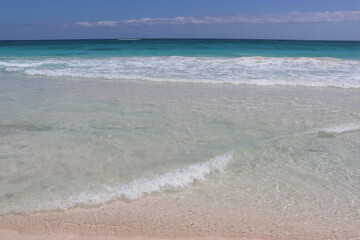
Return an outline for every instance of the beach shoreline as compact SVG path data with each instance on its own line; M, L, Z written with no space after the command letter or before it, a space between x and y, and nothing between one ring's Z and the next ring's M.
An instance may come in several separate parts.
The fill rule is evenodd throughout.
M360 138L357 125L349 124L356 122L357 117L355 109L358 101L357 90L276 87L224 86L176 84L128 83L101 83L86 81L70 81L60 80L38 81L38 87L51 88L57 83L66 93L53 104L64 103L60 99L67 99L71 104L84 98L113 103L108 111L129 113L128 106L132 106L135 115L138 105L147 106L148 114L156 110L169 117L170 126L183 123L182 117L187 116L184 122L195 128L183 136L188 141L188 133L206 134L197 141L199 145L211 136L215 139L227 132L226 139L233 139L247 146L238 149L226 169L212 172L210 166L219 166L209 159L231 148L231 143L225 147L205 149L197 162L185 164L170 171L171 176L177 176L175 183L189 183L185 187L172 189L167 188L173 179L164 173L152 178L138 178L150 186L162 186L156 191L140 191L140 198L130 200L122 193L111 201L100 204L86 199L85 203L74 207L67 199L83 199L83 191L67 198L62 195L54 199L59 201L50 201L54 195L50 194L39 195L33 194L14 205L18 199L14 194L2 199L8 203L0 219L0 227L3 231L2 239L25 239L32 236L77 239L81 236L126 238L142 236L149 238L188 238L289 239L309 240L336 239L359 239L358 214L351 208L345 208L353 200L338 198L342 202L331 201L332 196L342 196L328 179L320 179L311 172L317 170L319 151L332 160L334 146L347 146L349 138L356 147ZM250 129L267 126L279 122L285 124L273 134L266 134L260 138L255 133L248 135ZM357 148L353 148L348 154L337 157L356 163ZM75 177L87 165L80 164L71 170ZM94 191L89 197L99 196L103 193L116 193L116 191ZM186 173L195 169L196 174L200 172L200 178L196 179ZM195 120L186 114L190 109L199 115ZM320 111L323 102L333 110ZM283 123L282 115L294 118ZM312 111L315 101L318 105L319 111ZM248 147L249 139L253 139L256 144ZM297 173L294 169L299 166L305 169ZM335 166L340 169L344 166L334 161ZM104 168L103 176L113 168ZM308 187L308 175L314 179ZM125 109L115 109L122 102ZM100 138L101 144L112 140ZM136 188L131 188L127 193L136 193ZM221 109L223 118L219 118L217 112ZM335 113L337 122L325 121L333 119ZM206 125L201 119L211 119ZM320 166L327 173L327 165ZM41 141L39 145L42 149L45 143ZM202 132L195 132L208 125ZM38 131L40 135L50 131ZM188 153L190 148L184 148L184 152ZM30 131L29 126L20 126ZM328 187L321 191L322 184ZM335 214L331 209L340 209ZM80 148L77 152L87 153ZM17 81L10 81L10 87ZM47 125L36 128L46 129ZM260 119L273 119L264 122ZM170 136L174 129L169 128ZM113 119L122 119L115 115ZM126 186L132 186L130 180ZM214 98L209 106L209 99ZM14 141L18 147L20 142ZM194 151L194 156L200 152ZM59 170L54 166L53 171Z
M54 240L61 239L84 240L97 240L132 239L136 240L147 239L199 239L203 240L212 239L216 240L223 239L260 240L275 239L279 240L286 239L303 240L342 239L348 227L351 231L356 226L340 226L336 229L330 227L330 222L323 220L317 223L320 228L314 231L311 227L312 221L294 219L288 222L281 221L275 217L250 215L252 213L241 213L235 210L229 211L218 206L214 207L197 205L191 206L186 201L182 203L183 198L174 193L165 200L158 195L152 196L147 196L140 200L131 202L115 201L105 204L100 207L74 208L63 211L52 211L27 214L5 215L0 217L0 238L12 240L38 240L47 239ZM191 192L185 190L182 194L185 199L191 197ZM349 239L357 239L358 236L345 235Z
M359 102L360 44L289 42L228 41L168 40L148 40L138 42L135 49L132 44L109 41L96 41L50 42L46 44L15 42L0 60L0 229L4 229L0 239L42 238L51 237L63 239L116 238L217 238L322 240L329 239L360 239L360 121ZM120 51L102 51L115 48Z
M157 239L168 240L172 239L195 240L225 240L229 239L236 240L265 240L258 238L229 238L219 237L215 238L211 237L206 237L198 238L200 237L188 238L162 238L140 237L132 237L110 236L93 236L79 235L67 233L54 234L46 235L36 235L22 234L13 230L0 229L0 238L4 240L61 240L65 240L63 239L70 240L123 240L127 239L132 240L146 240Z

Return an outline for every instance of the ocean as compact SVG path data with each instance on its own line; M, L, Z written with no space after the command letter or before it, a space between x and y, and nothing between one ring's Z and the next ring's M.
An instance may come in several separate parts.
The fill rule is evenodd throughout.
M173 210L174 219L184 206L201 206L219 212L232 221L245 226L258 227L260 235L279 237L302 233L307 235L342 239L360 236L360 42L192 39L113 39L101 40L0 41L0 216L51 211L63 211L74 208L97 208L115 201L121 201L130 207L140 200L150 202L155 198L165 202L176 197L180 201L178 209ZM199 214L184 216L184 220L192 218L199 222L210 221ZM234 233L234 229L223 227L224 232ZM162 216L155 211L153 216L161 220ZM224 217L223 226L230 226Z

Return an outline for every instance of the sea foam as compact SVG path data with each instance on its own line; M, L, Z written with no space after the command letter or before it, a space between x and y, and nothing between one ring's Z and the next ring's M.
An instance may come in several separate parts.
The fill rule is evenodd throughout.
M233 157L232 153L227 153L217 156L206 162L190 165L189 166L165 173L161 175L144 178L135 179L130 182L116 185L102 184L94 189L72 194L66 193L49 193L34 194L30 197L19 201L10 201L5 204L5 208L0 210L0 215L11 213L27 213L60 209L64 210L73 207L81 205L97 205L117 199L121 199L134 200L142 197L150 193L168 191L174 191L183 189L196 181L203 181L210 173L223 172Z
M295 58L285 57L281 58L265 57L243 57L235 58L213 57L185 57L174 56L170 57L128 57L106 58L60 58L29 60L20 59L0 60L0 71L13 72L18 72L22 74L56 77L91 78L101 79L158 81L173 82L208 83L222 84L222 83L272 86L272 85L295 86L320 87L360 88L360 61L332 58L319 58L305 57Z
M349 123L351 124L346 124L335 126L329 127L322 130L324 132L331 134L340 134L357 131L360 131L360 123Z

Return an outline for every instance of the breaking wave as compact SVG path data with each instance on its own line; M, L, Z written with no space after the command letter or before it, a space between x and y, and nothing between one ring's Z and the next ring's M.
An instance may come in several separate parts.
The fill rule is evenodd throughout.
M90 78L121 80L133 80L200 83L219 83L261 85L274 85L320 87L360 88L360 61L331 58L320 58L302 57L298 58L246 57L233 58L215 57L183 57L174 56L170 57L129 57L107 58L94 58L90 59L70 58L35 59L31 60L20 59L0 60L0 71L11 72L16 72L27 75L34 75L56 77Z
M340 134L352 132L356 131L360 131L360 123L352 123L350 124L346 124L330 127L323 129L322 131L329 134Z
M76 193L48 193L47 195L41 194L34 194L29 198L22 199L21 202L12 200L5 204L6 208L0 210L0 215L11 213L27 213L59 209L63 210L80 205L96 205L121 198L129 200L134 200L143 197L144 195L156 192L171 191L181 190L195 182L205 180L209 174L219 172L223 172L233 157L231 152L216 156L206 162L195 164L173 171L168 172L161 175L145 178L136 179L128 183L113 185L103 184L94 189Z

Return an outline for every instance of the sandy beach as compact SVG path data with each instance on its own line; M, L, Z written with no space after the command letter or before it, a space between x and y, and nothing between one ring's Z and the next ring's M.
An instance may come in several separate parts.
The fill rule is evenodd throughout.
M181 195L174 193L165 198L158 196L148 196L133 202L116 201L106 204L101 207L83 208L76 208L65 211L56 211L23 215L10 215L0 217L0 233L1 239L21 240L34 239L122 239L141 239L145 238L156 239L171 239L175 238L188 239L292 239L306 240L341 239L347 233L347 229L356 229L356 224L345 226L339 225L337 229L330 227L332 222L323 221L317 223L317 228L313 227L314 222L295 218L286 222L279 218L269 218L265 216L257 216L242 212L236 209L226 209L216 204L206 206L202 205L188 205L193 193L185 190ZM348 236L347 239L358 239L359 236Z
M46 235L31 235L19 234L18 232L11 230L0 230L0 235L1 239L6 240L120 240L124 239L135 240L146 240L157 239L159 238L136 237L125 237L105 236L83 236L71 234L65 234L67 233L62 234ZM225 240L230 238L223 238L217 237L219 238L181 238L184 240ZM230 239L237 240L260 240L262 239L248 238L232 238ZM175 239L173 238L160 238L164 240L171 239Z

